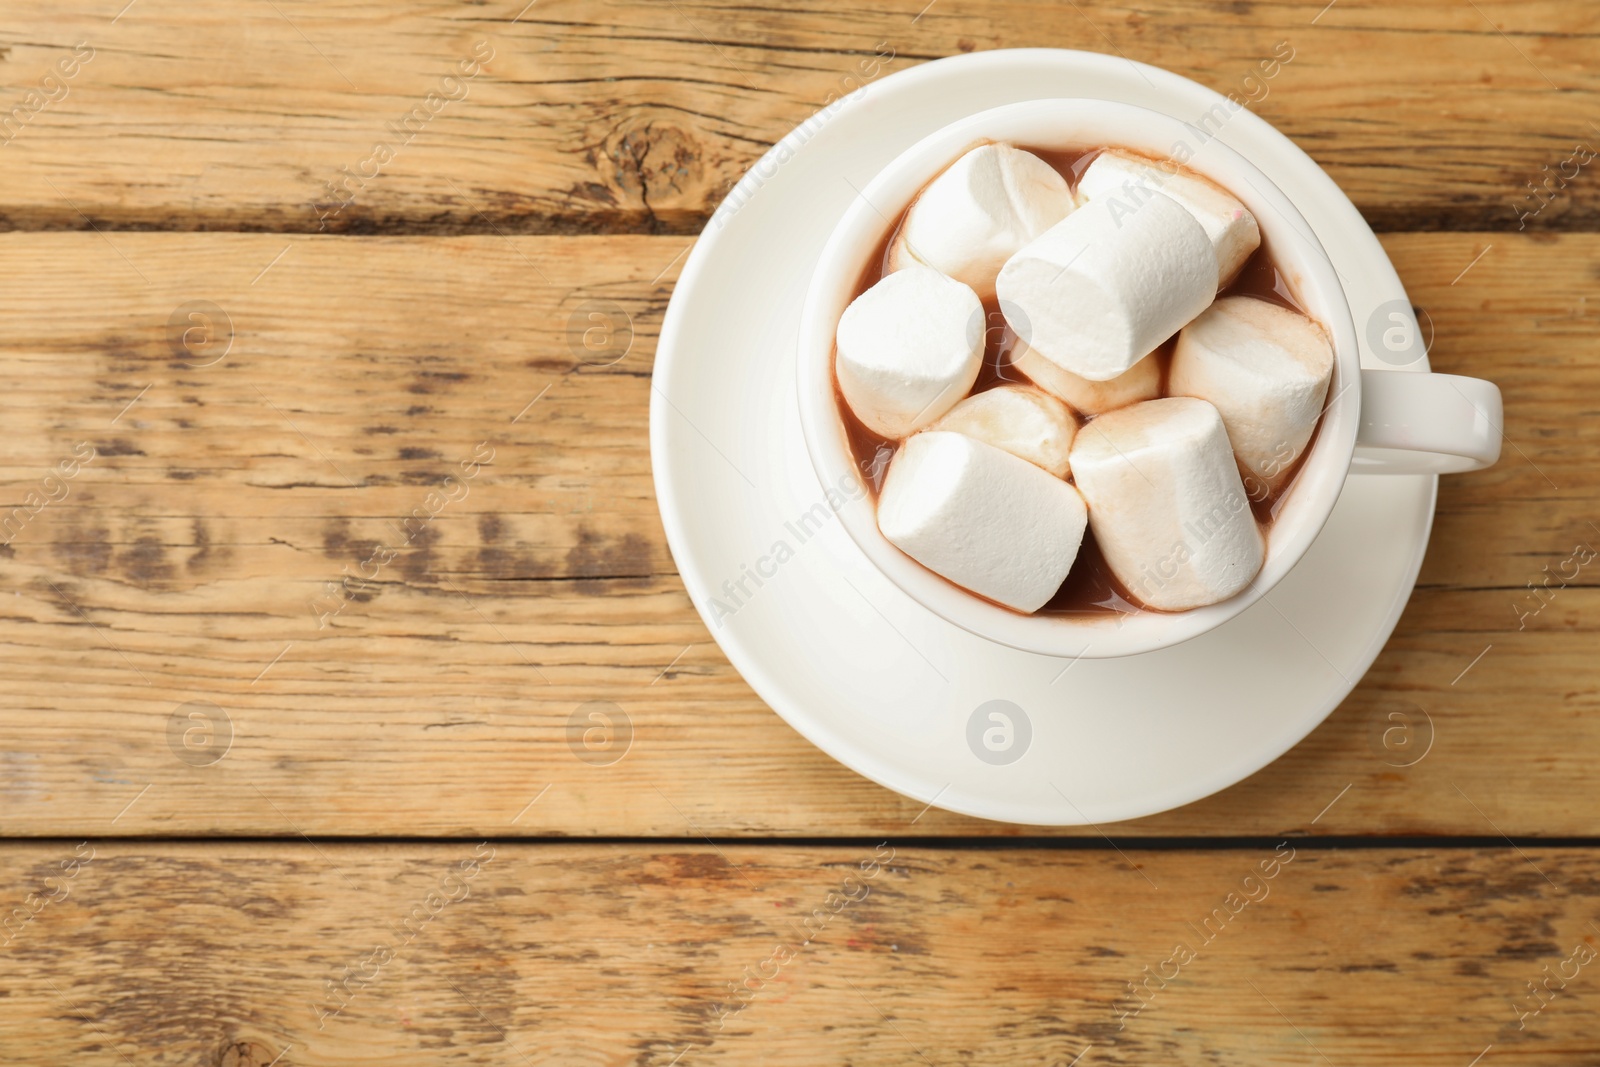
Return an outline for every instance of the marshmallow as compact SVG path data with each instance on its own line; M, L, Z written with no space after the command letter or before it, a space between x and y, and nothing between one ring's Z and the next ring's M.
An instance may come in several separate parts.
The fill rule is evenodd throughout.
M1180 332L1171 368L1170 393L1209 400L1221 414L1233 450L1245 471L1273 491L1288 479L1291 466L1307 445L1320 414L1333 370L1333 349L1319 324L1294 310L1251 297L1238 296L1221 299Z
M888 438L900 439L938 419L965 396L975 381L982 362L986 318L980 301L969 287L927 267L916 266L886 276L851 303L842 316L836 333L836 371L841 392L852 411L868 428Z
M1064 401L1081 414L1093 415L1157 397L1161 386L1161 370L1159 360L1153 355L1142 358L1124 373L1105 381L1091 381L1059 366L1032 349L1027 343L1019 339L1009 355L1010 364L1047 392Z
M996 286L1001 309L1012 328L1038 353L1058 365L1092 381L1106 381L1124 373L1207 307L1216 294L1217 264L1212 245L1200 223L1178 203L1161 193L1153 193L1136 208L1129 208L1116 198L1091 200L1013 256L1000 272Z
M1004 385L967 397L931 426L931 430L961 433L1035 464L1058 478L1065 478L1069 470L1069 454L1078 426L1070 410L1057 399L1038 389L1025 385Z
M1013 455L961 433L926 431L905 440L890 465L879 500L878 524L887 539L928 569L973 592L1015 610L1031 613L1044 605L1057 592L1076 558L1087 522L1085 504L1074 486Z
M1218 261L1218 288L1228 283L1260 244L1260 232L1254 216L1234 197L1205 178L1169 162L1164 166L1123 151L1108 150L1095 157L1079 180L1077 193L1078 203L1104 198L1120 198L1131 211L1157 189L1187 209L1201 224L1211 242Z
M1007 259L1074 209L1074 201L1066 181L1055 169L1035 155L1005 144L989 144L970 150L925 187L910 208L890 250L889 269L897 270L916 262L931 266L972 287L982 298L993 296L995 279Z
M1179 611L1219 602L1239 592L1254 578L1263 563L1265 546L1242 485L1221 416L1210 403L1187 397L1170 397L1137 404L1096 418L1079 433L1071 457L1074 478L1089 507L1090 526L1112 572L1138 601L1153 609Z

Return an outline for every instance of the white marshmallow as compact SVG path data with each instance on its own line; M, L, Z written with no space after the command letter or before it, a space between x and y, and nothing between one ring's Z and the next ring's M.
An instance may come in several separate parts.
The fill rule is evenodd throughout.
M1080 431L1071 458L1074 478L1089 507L1090 523L1097 542L1114 574L1141 604L1161 610L1184 610L1223 601L1242 590L1258 573L1264 558L1264 540L1254 520L1220 414L1208 402L1186 397L1170 397L1137 404L1096 418Z
M1069 454L1077 429L1077 422L1065 404L1041 390L1025 385L1003 385L967 397L931 426L930 430L958 432L991 445L1033 463L1059 478L1065 478L1069 471Z
M931 268L916 266L885 277L851 303L841 318L836 335L836 371L841 392L855 415L870 429L889 438L902 438L935 421L964 397L974 383L982 362L986 319L980 301L970 288Z
M1031 613L1045 604L1059 589L1076 557L1087 522L1084 502L1075 487L1025 460L963 434L929 430L904 441L891 463L879 498L878 525L887 539L922 565L962 587L1015 610Z
M1041 388L1064 401L1081 414L1094 415L1155 397L1160 393L1161 371L1159 361L1153 356L1145 356L1124 373L1106 381L1091 381L1061 367L1046 358L1019 339L1010 353L1010 363Z
M1188 211L1162 193L1153 193L1138 208L1127 209L1117 199L1091 200L1016 254L1001 271L996 285L1000 306L1012 328L1040 354L1083 378L1102 382L1122 374L1206 308L1216 294L1217 260L1203 228Z
M1006 144L989 144L970 150L925 187L911 207L890 250L889 268L894 271L915 262L931 266L972 287L982 298L993 296L995 279L1006 259L1073 210L1074 200L1066 181L1054 168L1036 156Z
M1093 159L1079 180L1077 195L1079 203L1094 199L1120 197L1129 208L1137 207L1150 193L1159 190L1192 213L1206 231L1218 259L1218 289L1230 281L1260 244L1260 234L1255 218L1240 201L1209 180L1171 162L1164 166L1139 156L1109 149Z
M1314 321L1296 311L1255 298L1240 296L1221 299L1181 331L1175 350L1170 379L1170 393L1209 400L1221 414L1233 450L1244 469L1273 491L1287 480L1292 465L1308 443L1326 398L1333 367L1333 352L1324 330Z

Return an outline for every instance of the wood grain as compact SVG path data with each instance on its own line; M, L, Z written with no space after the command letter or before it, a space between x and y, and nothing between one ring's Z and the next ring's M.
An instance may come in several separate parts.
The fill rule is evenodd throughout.
M1047 2L754 5L733 0L474 0L473 4L285 0L229 5L12 0L0 44L0 786L0 1063L22 1065L694 1067L696 1063L1504 1065L1593 1064L1600 966L1600 676L1595 569L1556 578L1600 541L1595 282L1600 279L1600 187L1585 156L1600 145L1600 11L1557 0ZM1431 333L1433 368L1495 379L1506 395L1505 455L1493 471L1443 480L1430 554L1400 626L1356 691L1311 737L1256 776L1198 804L1135 823L1048 835L927 810L836 765L765 708L722 656L688 600L657 519L648 452L649 375L664 310L692 236L761 153L838 93L946 55L1032 46L1092 49L1157 64L1244 99L1321 162L1379 231ZM591 701L609 702L619 728L599 753L571 725ZM1269 82L1246 80L1285 48L1293 53Z
M650 356L685 238L316 238L237 234L9 234L0 236L0 267L12 281L0 317L1 417L0 516L11 515L83 441L96 455L0 549L1 834L516 834L720 836L909 833L934 835L1019 832L935 811L869 784L812 748L760 703L718 652L676 578L652 500L647 439ZM1591 359L1600 237L1395 235L1385 243L1435 332L1434 367L1496 379L1506 394L1508 447L1494 471L1446 480L1423 580L1396 634L1356 693L1306 742L1251 780L1197 805L1119 828L1118 834L1432 833L1594 835L1599 798L1594 575L1542 585L1579 544L1593 544L1600 433L1588 412L1600 378ZM615 702L631 720L631 748L612 766L582 762L568 742L568 717L594 700ZM633 347L604 367L567 328L580 306L611 300L631 323ZM233 746L213 765L168 733L175 712L201 700L228 714ZM226 355L174 347L171 314L201 299L227 311L235 339ZM327 584L359 570L383 543L397 556L325 618ZM448 500L445 480L486 441L495 455Z
M192 1064L393 1065L417 1063L598 1065L1072 1063L1348 1064L1462 1067L1492 1044L1495 1064L1590 1063L1599 980L1600 857L1592 849L1316 850L1303 841L1219 851L945 851L883 843L833 847L523 845L469 840L441 845L38 843L0 849L0 881L40 910L12 924L0 1010L0 1053L10 1065ZM1542 1000L1528 990L1552 976Z
M44 0L17 0L0 35L0 108L6 182L0 192L0 224L17 229L148 229L384 233L698 232L717 202L765 149L853 83L947 55L1009 47L1084 48L1156 64L1248 101L1319 160L1378 228L1518 230L1528 210L1533 228L1600 228L1600 189L1576 146L1599 147L1600 73L1591 62L1600 32L1593 5L1547 1L1515 3L1245 0L1223 9L1205 0L1166 0L1137 6L907 0L870 7L832 0L784 10L733 2L506 0L475 4L292 1L213 8L110 0L68 9ZM442 84L482 41L493 54L474 78ZM1293 58L1269 81L1251 80L1283 41ZM442 94L404 136L392 129L433 93ZM358 191L347 209L331 213L330 181ZM79 41L93 51L87 63L71 65ZM64 59L76 74L48 82ZM375 144L392 145L394 159L375 157Z

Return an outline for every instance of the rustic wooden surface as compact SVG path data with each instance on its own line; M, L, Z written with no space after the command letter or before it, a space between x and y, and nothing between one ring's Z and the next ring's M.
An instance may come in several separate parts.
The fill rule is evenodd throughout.
M778 138L814 112L864 58L893 54L880 74L946 55L1005 47L1065 47L1126 54L1242 96L1320 160L1380 229L1515 229L1525 181L1557 167L1600 114L1600 73L1593 61L1600 22L1586 3L1432 0L1396 5L1379 0L1300 2L1162 0L1146 5L904 0L866 7L843 0L814 0L800 9L722 2L551 0L479 4L287 1L202 7L141 0L113 24L120 0L69 10L47 0L8 3L4 68L17 96L83 40L96 55L8 149L3 215L26 229L108 227L317 232L325 180L367 158L372 144L484 40L495 56L331 225L351 232L697 232L725 190ZM1534 224L1597 229L1600 197L1593 180L1577 181ZM1244 81L1285 40L1294 56L1262 92Z
M513 844L466 839L438 844L42 842L0 849L5 883L56 898L15 931L8 953L0 1053L11 1062L189 1064L405 1065L417 1063L598 1065L892 1063L1099 1064L1349 1064L1464 1066L1491 1046L1489 1063L1537 1065L1594 1063L1600 858L1593 849L1426 848L1325 851L1294 841L1218 851L968 851L863 843L832 846ZM1528 991L1555 974L1543 999Z
M97 234L9 234L0 239L0 264L14 281L2 370L17 386L1 403L11 432L3 474L16 500L80 440L98 454L10 544L3 656L9 768L0 820L9 834L77 834L89 813L114 815L148 784L116 829L135 834L495 834L547 784L551 790L516 829L570 835L900 833L924 805L869 784L813 749L762 704L722 658L675 577L651 496L647 435L650 356L682 237L402 239L117 233L114 253ZM1302 746L1245 783L1199 804L1121 828L1127 834L1328 832L1456 833L1590 834L1600 805L1593 580L1585 572L1517 630L1527 583L1600 535L1590 526L1600 429L1573 414L1600 392L1591 346L1598 309L1584 304L1600 262L1600 236L1418 234L1385 238L1414 298L1434 321L1436 366L1494 378L1506 393L1508 448L1494 471L1447 480L1420 587L1394 638L1352 698ZM380 576L376 587L320 628L314 601L484 441L495 458ZM570 309L598 293L626 307L635 325L635 349L607 369L575 361L564 337ZM195 297L226 307L238 336L224 361L197 370L171 354L166 315ZM633 747L611 767L582 763L564 743L568 715L589 699L614 701L632 718ZM176 759L166 731L174 708L199 699L227 709L235 742L221 762L196 767ZM1012 829L932 811L916 823L920 834L1007 833ZM530 262L567 279L554 288L530 279ZM1351 791L1313 827L1307 821L1348 784ZM1392 712L1407 716L1416 734L1390 732ZM1450 281L1489 244L1465 281Z
M1527 187L1600 138L1599 11L1573 3L1164 2L1154 6L919 0L876 11L825 0L795 10L726 3L328 3L58 5L19 0L0 31L0 516L33 506L0 553L0 890L0 1059L7 1063L686 1063L1288 1063L1591 1064L1599 1040L1588 968L1519 1028L1514 1006L1600 932L1596 584L1590 569L1536 601L1527 587L1600 537L1595 476L1600 189L1590 163L1532 217ZM1494 471L1445 480L1422 580L1394 636L1351 698L1297 749L1244 783L1188 808L1132 823L1056 834L956 817L877 788L818 753L761 704L723 658L683 593L655 511L646 438L650 359L683 254L723 193L764 150L876 56L883 74L960 51L1042 45L1121 52L1230 92L1282 40L1295 54L1254 107L1324 164L1374 226L1434 331L1434 368L1493 378L1505 392L1507 448ZM1298 858L1148 1010L1117 1030L1118 999L1288 834ZM884 840L898 857L767 989L718 1029L718 1004ZM326 189L481 43L494 56L341 211ZM594 298L621 305L635 337L626 359L602 368L575 358L568 318ZM311 604L418 508L437 513L367 588L322 622ZM605 767L577 758L567 717L588 700L616 702L632 722L626 755ZM470 892L407 940L406 917L483 840L495 853ZM322 1029L313 1004L389 942L401 951ZM225 313L226 354L170 322L206 307ZM190 745L184 712L226 717Z

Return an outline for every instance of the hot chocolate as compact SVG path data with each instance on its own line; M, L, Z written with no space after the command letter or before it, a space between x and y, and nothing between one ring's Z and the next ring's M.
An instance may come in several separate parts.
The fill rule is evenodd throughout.
M878 498L880 530L914 560L966 590L1019 612L1053 614L1186 610L1232 597L1256 576L1275 513L1311 446L1330 388L1333 360L1325 332L1297 302L1247 210L1226 191L1173 163L1106 148L1043 152L1005 144L974 148L930 183L890 229L864 271L840 327L835 362L837 400L855 460Z

